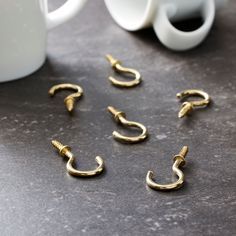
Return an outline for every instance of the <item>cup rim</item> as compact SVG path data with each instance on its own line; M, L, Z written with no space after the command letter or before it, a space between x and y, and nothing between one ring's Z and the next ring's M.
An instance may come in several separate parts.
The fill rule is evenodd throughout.
M157 9L153 6L155 0L150 0L146 1L146 5L142 15L140 16L135 15L135 16L132 21L130 17L131 14L127 14L127 17L123 17L125 16L119 13L121 12L116 8L114 4L115 0L105 0L105 3L111 15L118 25L119 25L123 28L130 31L135 31L140 29L151 25L152 23L152 19L156 10ZM126 9L126 11L133 11L134 8L127 8L125 4L126 1L127 4L127 0L123 0L124 4L123 4ZM122 4L122 0L119 0L120 4ZM134 4L138 4L133 0ZM134 12L132 12L132 15L134 15Z

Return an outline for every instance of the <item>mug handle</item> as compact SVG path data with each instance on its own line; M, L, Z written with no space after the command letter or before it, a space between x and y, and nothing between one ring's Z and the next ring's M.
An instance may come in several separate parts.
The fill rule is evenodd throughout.
M61 6L61 7L54 11L50 13L47 13L46 17L46 21L48 30L50 30L67 21L74 17L82 8L84 5L86 1L87 0L68 0L68 1ZM46 5L47 7L47 4Z
M204 0L202 11L204 22L202 26L195 30L190 32L186 32L179 30L172 25L169 19L170 16L174 14L176 10L174 6L170 4L166 4L160 7L157 13L156 17L154 21L154 29L159 39L164 45L173 50L187 50L192 48L196 46L202 42L207 35L211 28L215 17L215 0Z

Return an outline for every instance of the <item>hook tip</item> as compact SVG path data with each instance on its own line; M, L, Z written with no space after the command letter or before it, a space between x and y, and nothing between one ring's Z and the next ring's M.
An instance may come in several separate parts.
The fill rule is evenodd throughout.
M147 173L147 178L152 178L154 176L154 172L149 170Z
M51 97L54 96L54 90L50 89L48 92L48 93Z
M177 93L176 96L176 97L180 99L182 97L181 93Z
M96 160L99 165L103 166L104 164L103 160L100 156L96 156L95 160Z

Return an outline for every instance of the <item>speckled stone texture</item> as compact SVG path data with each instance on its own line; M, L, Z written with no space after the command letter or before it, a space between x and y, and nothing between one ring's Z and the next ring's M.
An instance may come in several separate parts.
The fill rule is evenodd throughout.
M105 8L103 1L90 1L79 15L69 23L49 33L48 52L48 60L42 69L25 79L9 83L0 84L0 105L1 109L0 120L0 232L1 236L29 236L33 235L48 236L54 235L119 236L143 236L156 235L163 236L200 236L204 235L221 236L231 236L236 234L236 64L236 3L232 0L227 8L217 13L217 19L209 36L203 44L194 50L182 53L171 52L160 44L152 30L145 30L134 33L125 32L113 22ZM107 105L112 105L126 112L129 119L138 121L148 126L150 137L148 141L134 145L124 145L113 140L112 133L114 129L132 134L116 124L106 110ZM96 166L94 157L99 154L106 162L106 172L97 178L82 179L69 176L65 170L65 160L59 156L51 146L50 140L56 138L72 147L81 169L90 169ZM156 192L146 187L145 178L147 171L151 169L155 172L157 181L164 183L174 180L171 169L173 155L178 153L183 145L188 145L190 149L184 171L186 178L185 186L181 190L170 192ZM139 69L143 76L144 83L135 89L125 90L117 89L109 84L107 76L113 73L104 56L107 52L124 61L124 64ZM207 109L199 109L186 119L178 120L177 115L180 105L175 96L177 92L190 88L205 89L211 96L213 101ZM63 82L77 83L84 88L84 97L77 103L75 115L70 116L64 107L63 100L67 92L62 92L51 99L46 95L50 86ZM52 9L60 5L63 1L56 0L51 2Z

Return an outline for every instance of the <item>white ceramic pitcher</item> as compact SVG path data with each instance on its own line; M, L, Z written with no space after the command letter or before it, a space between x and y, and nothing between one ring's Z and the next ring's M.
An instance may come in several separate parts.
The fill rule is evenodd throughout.
M174 50L186 50L194 47L201 43L207 35L211 28L214 20L216 7L224 5L227 0L105 0L106 5L111 15L118 24L125 29L131 31L135 31L147 27L153 26L157 36L162 43L167 47ZM193 18L199 16L203 18L203 24L197 29L190 32L181 31L173 26L172 22Z
M44 62L46 57L46 45L47 31L63 23L73 17L83 6L86 0L69 0L62 6L58 9L48 14L48 9L47 0L1 0L0 3L0 82L8 81L20 78L30 74L40 68Z

